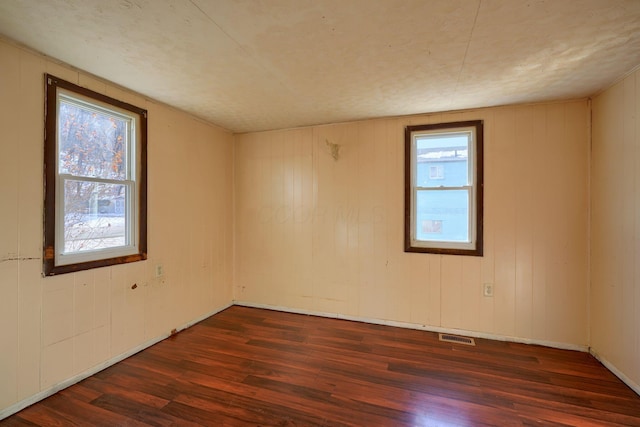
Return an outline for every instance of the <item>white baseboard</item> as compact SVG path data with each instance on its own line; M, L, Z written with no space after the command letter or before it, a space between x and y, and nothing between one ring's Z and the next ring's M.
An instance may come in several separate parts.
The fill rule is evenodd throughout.
M492 334L473 331L450 328L444 328L435 326L364 317L347 315L336 313L321 312L310 310L301 309L242 301L234 301L234 305L273 310L293 313L348 320L366 323L375 324L434 332L468 336L476 338L483 338L501 341L528 344L539 345L547 347L584 352L589 352L588 346L579 345L550 341L532 339L517 337Z
M37 402L46 398L60 391L125 359L171 336L171 331L143 343L121 354L99 364L81 373L56 384L8 407L0 410L0 421ZM177 332L181 331L190 327L201 321L226 309L234 304L228 304L228 305L218 308L176 328Z
M640 395L640 385L633 381L618 369L617 370L616 366L600 355L592 348L589 349L590 354L596 358L603 365L617 377L629 387L637 394Z

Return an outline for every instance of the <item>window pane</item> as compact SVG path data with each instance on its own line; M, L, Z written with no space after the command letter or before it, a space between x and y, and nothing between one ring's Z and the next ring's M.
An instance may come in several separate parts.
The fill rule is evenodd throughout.
M469 207L468 190L423 190L417 191L416 202L417 213L415 224L415 240L453 242L470 242L468 221Z
M60 99L58 126L59 162L59 173L77 176L119 180L124 180L127 176L126 148L129 120L107 114Z
M416 186L421 187L445 187L464 186L468 185L468 167L469 133L457 133L430 135L421 135L416 138L416 163L417 167Z
M98 183L94 182L73 180L67 180L64 185L65 208L64 213L64 252L69 253L111 248L127 245L126 234L127 186L119 184Z

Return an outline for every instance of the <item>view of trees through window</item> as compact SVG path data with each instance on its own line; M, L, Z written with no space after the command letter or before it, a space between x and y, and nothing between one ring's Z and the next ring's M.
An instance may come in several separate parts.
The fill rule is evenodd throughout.
M126 229L128 190L127 179L130 172L128 168L128 143L131 124L129 118L119 116L85 105L74 99L61 97L58 115L58 171L64 193L64 252L69 253L122 246L126 244Z

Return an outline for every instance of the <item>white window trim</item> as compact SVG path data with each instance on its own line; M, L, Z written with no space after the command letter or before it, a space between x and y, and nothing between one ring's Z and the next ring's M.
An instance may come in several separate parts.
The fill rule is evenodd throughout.
M55 265L66 265L131 255L138 253L139 249L139 244L137 236L138 212L137 196L140 183L138 174L139 168L137 164L140 133L139 116L118 107L60 88L57 92L56 101L57 117L60 118L60 100L77 105L83 108L116 117L129 123L125 145L126 149L126 175L125 180L118 180L79 176L59 173L59 165L56 163L56 240L59 244L55 254ZM122 185L126 187L127 209L125 215L125 245L103 249L68 252L64 251L66 243L64 225L65 210L64 193L66 181L80 181ZM59 125L56 131L56 158L59 159Z

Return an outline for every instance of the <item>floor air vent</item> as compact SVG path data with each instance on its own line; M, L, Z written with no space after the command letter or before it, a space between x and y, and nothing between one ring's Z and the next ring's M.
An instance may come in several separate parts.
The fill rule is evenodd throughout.
M475 342L473 338L466 337L447 334L440 333L439 336L440 341L467 345L475 346Z

